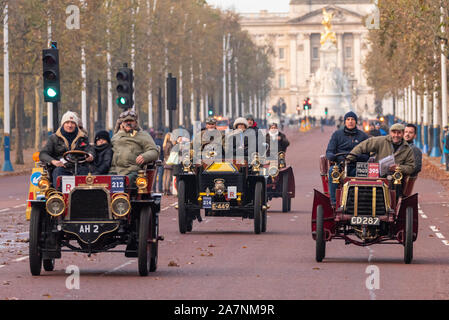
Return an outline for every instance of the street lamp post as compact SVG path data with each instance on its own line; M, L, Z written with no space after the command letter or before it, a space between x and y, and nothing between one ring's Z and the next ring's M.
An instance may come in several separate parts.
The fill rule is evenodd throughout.
M4 162L2 170L10 172L14 171L10 159L10 115L9 82L9 51L8 34L9 30L8 25L8 4L6 4L4 10L4 24L3 35L4 41Z

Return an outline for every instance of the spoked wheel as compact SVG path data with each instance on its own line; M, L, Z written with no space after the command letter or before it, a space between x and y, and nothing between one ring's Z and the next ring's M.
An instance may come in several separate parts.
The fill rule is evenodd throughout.
M325 249L326 245L324 235L324 214L323 207L320 205L317 206L316 225L316 261L321 263L325 256Z
M149 271L150 266L151 254L151 232L150 227L151 213L151 209L148 207L141 209L140 216L139 224L138 247L138 271L141 276L147 276Z
M404 248L404 261L406 264L410 264L413 258L413 208L411 207L407 207L406 210L406 222Z
M155 272L157 268L158 256L158 247L159 229L159 225L158 218L157 214L150 209L150 213L151 217L150 229L151 231L149 239L150 243L150 256L149 271L151 272Z
M42 266L42 258L40 245L39 241L41 234L41 210L35 207L32 207L31 212L30 224L29 235L30 239L29 240L29 254L30 270L32 275L36 276L40 275Z
M262 209L262 184L261 182L257 182L255 186L254 197L254 231L256 234L260 234L262 230L262 214L263 216Z
M290 199L288 193L288 184L289 182L288 175L286 172L282 180L282 212L286 212L290 211L289 209L289 205Z
M45 271L53 271L55 266L55 259L43 259L43 266Z
M188 230L187 215L187 211L185 203L185 181L182 180L178 182L178 215L179 231L181 234L185 234ZM191 232L191 227L190 230Z

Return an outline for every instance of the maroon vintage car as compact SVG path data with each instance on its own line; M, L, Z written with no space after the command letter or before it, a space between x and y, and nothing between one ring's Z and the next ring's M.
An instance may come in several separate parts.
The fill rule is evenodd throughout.
M347 244L354 244L360 246L367 246L379 243L399 244L404 246L404 263L411 263L413 256L413 242L417 240L418 230L418 195L411 192L416 178L404 177L399 170L385 178L379 178L379 163L357 163L357 177L345 177L345 168L343 163L335 166L331 176L334 182L339 184L336 194L337 201L335 207L331 206L328 184L329 161L321 155L320 167L323 191L314 190L311 226L313 239L316 240L316 261L321 262L325 256L326 242L336 239L342 239Z
M42 264L47 272L54 269L55 259L61 258L61 251L71 251L89 254L103 252L122 252L127 257L137 257L139 274L145 276L157 269L158 241L163 240L159 235L158 220L158 214L160 210L161 195L151 193L153 183L155 175L155 164L141 169L133 185L127 176L106 175L96 176L89 175L85 176L59 176L55 187L51 185L49 167L45 168L44 173L38 183L40 191L35 200L30 200L31 206L29 253L31 275L40 275ZM64 159L75 164L75 173L79 164L85 161L88 156L84 151L69 151L64 155ZM112 250L119 245L127 246L121 250Z
M287 212L291 211L291 199L295 197L295 181L292 167L287 165L285 159L285 152L278 152L278 157L277 161L269 161L264 165L267 178L267 196L269 201L274 198L282 198L282 212Z

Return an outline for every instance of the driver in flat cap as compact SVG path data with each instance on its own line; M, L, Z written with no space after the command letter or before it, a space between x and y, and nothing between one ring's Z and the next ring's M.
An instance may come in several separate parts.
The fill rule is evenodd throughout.
M385 136L372 137L358 144L350 153L356 155L374 153L376 162L388 156L393 155L394 157L395 163L389 167L389 173L393 173L398 166L404 175L411 175L415 169L415 163L413 150L405 140L404 137L404 132L405 128L403 124L397 123L390 127L389 135ZM346 160L355 161L355 156L349 155Z

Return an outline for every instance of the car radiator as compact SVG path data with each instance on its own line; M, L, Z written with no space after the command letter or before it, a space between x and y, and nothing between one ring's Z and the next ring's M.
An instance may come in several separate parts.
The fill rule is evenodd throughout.
M110 219L109 212L109 208L108 193L103 189L76 189L72 191L69 201L70 208L69 209L69 216L71 221L75 221L98 220Z
M357 203L357 215L361 215L364 216L369 215L369 216L373 215L373 208L376 216L387 215L385 204L384 191L381 186L376 187L368 186L357 186L358 190ZM355 203L355 186L350 186L348 192L346 204L346 213L353 215L355 214L354 201ZM374 199L373 189L376 188L375 193L375 202Z

